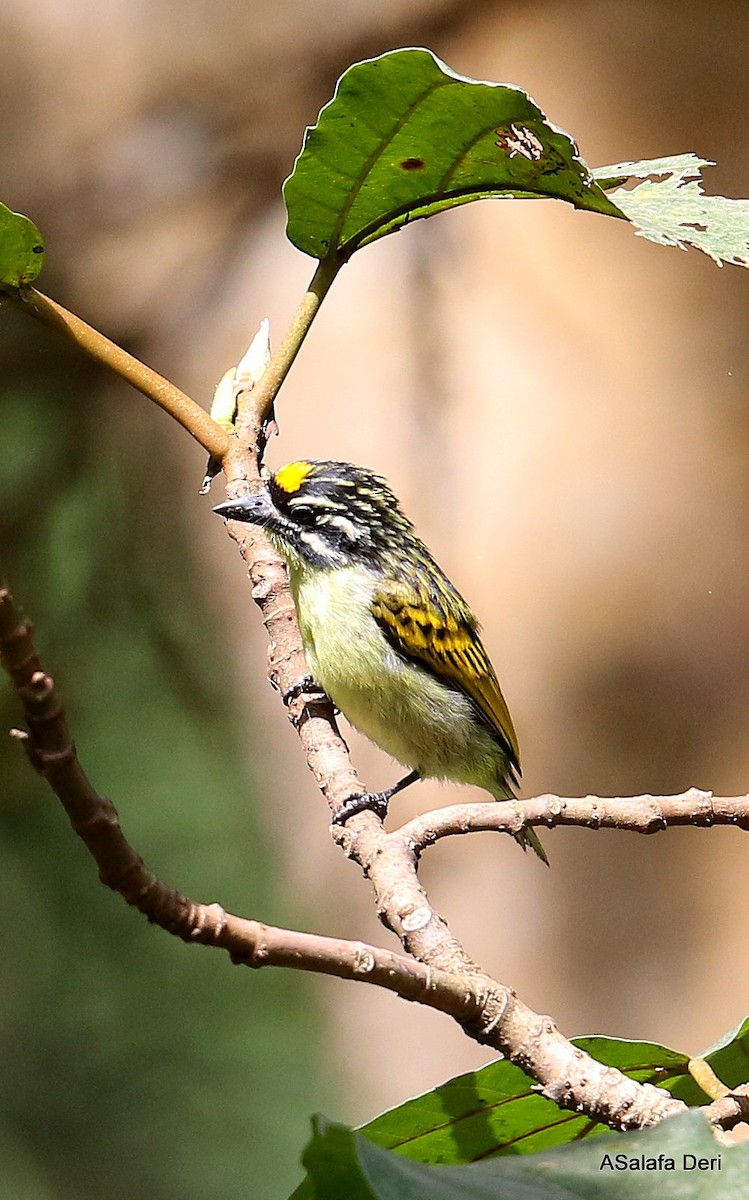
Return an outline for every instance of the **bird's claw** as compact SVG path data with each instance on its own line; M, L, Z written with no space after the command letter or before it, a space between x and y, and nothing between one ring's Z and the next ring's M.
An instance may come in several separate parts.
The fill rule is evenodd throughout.
M287 690L282 697L283 704L288 708L293 701L303 695L307 695L314 698L323 696L324 692L316 683L312 675L308 673L295 681Z
M295 681L282 697L283 704L288 708L297 698L304 697L304 708L298 716L292 716L292 723L297 729L309 715L307 710L316 705L327 705L331 703L326 693L315 681L310 673Z

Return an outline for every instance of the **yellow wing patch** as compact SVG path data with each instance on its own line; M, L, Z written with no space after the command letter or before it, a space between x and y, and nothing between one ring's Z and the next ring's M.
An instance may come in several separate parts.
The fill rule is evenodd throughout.
M313 470L313 464L307 461L296 461L286 465L276 472L274 478L277 485L283 489L287 494L291 495L297 492L305 480Z
M512 766L519 770L519 750L511 717L492 666L469 611L457 596L445 595L439 609L428 600L423 601L414 587L403 585L376 591L371 604L372 613L394 648L404 657L417 660L433 674L464 693L476 705L479 715L505 750Z

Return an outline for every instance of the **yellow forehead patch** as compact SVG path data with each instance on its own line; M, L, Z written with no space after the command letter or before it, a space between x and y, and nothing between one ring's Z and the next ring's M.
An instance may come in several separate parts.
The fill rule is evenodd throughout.
M313 470L313 464L307 461L297 461L286 465L276 472L274 482L290 495L298 491L304 481Z

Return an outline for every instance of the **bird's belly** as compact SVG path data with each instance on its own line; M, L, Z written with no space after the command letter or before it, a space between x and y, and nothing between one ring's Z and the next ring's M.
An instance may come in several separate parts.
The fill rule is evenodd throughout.
M372 686L364 679L361 687L355 678L342 683L337 678L327 689L334 702L351 724L399 762L416 770L424 777L458 778L461 773L460 764L471 750L474 739L475 724L462 696L432 682L427 673L414 667L400 670L397 665L386 681Z
M494 789L504 773L504 760L498 744L477 720L469 699L415 664L405 661L391 646L370 613L372 579L368 572L352 568L293 581L305 649L313 674L351 725L404 765L417 770L423 777L438 777Z

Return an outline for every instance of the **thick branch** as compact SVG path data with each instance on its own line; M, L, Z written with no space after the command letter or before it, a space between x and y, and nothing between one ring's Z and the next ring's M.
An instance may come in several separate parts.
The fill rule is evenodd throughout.
M229 951L234 961L253 966L272 964L368 981L452 1015L476 1040L507 1050L545 1086L545 1092L563 1106L581 1108L592 1116L623 1126L648 1124L684 1107L661 1091L636 1084L589 1059L562 1037L548 1017L538 1017L518 1001L510 989L496 983L472 964L429 903L416 878L416 856L403 839L385 833L377 819L365 813L350 823L358 829L338 831L350 855L358 860L373 881L383 917L420 961L362 944L276 929L229 914L218 905L196 904L155 878L125 839L115 807L94 790L80 765L51 676L44 672L33 646L30 625L21 618L7 589L0 589L0 655L22 701L30 732L18 733L36 770L46 778L62 802L75 832L81 837L97 863L102 882L119 893L152 921L184 940L209 944ZM460 971L439 969L439 957L458 964ZM314 729L314 722L328 723L322 716L304 722L302 729ZM314 747L324 760L326 752L323 740Z
M80 348L90 357L106 366L169 413L180 424L212 455L221 458L229 446L231 436L223 429L197 404L174 385L65 308L32 287L28 287L11 296L28 313L57 331Z

